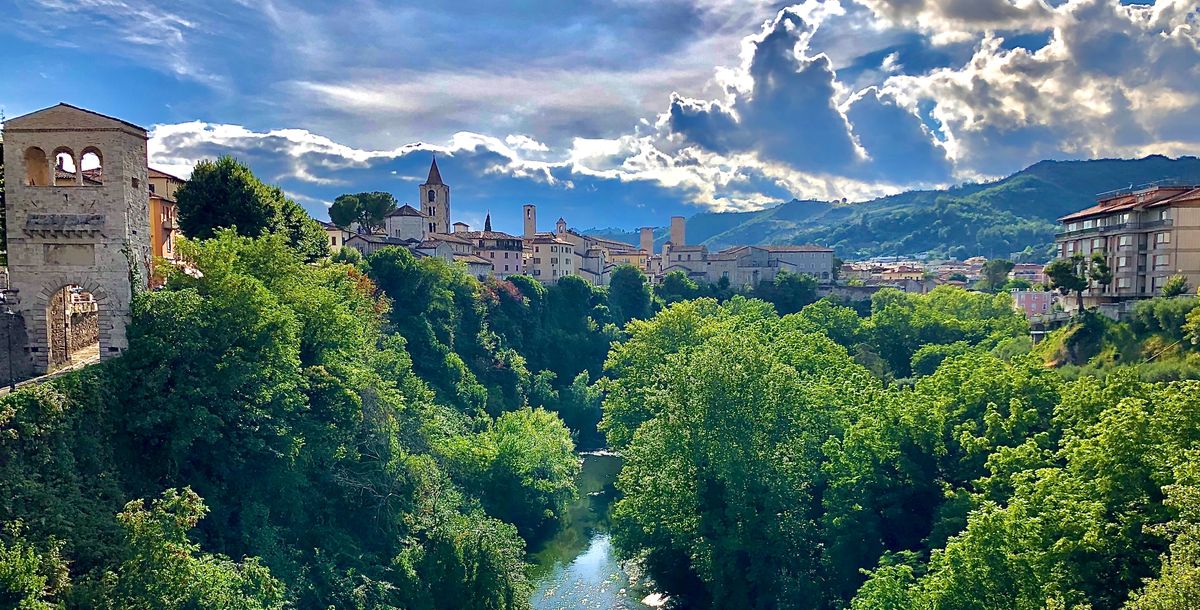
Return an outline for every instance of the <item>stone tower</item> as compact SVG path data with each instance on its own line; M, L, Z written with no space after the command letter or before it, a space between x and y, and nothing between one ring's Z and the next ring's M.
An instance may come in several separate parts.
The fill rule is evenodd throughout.
M524 216L523 235L523 239L534 239L536 232L536 207L532 204L525 204L523 207Z
M685 245L685 218L682 216L673 216L670 221L669 238L673 246L681 246Z
M450 217L450 191L449 186L443 183L435 158L432 162L426 182L419 186L419 199L421 203L421 211L428 217L429 233L447 234L451 232Z
M96 310L92 342L97 334L101 359L119 355L127 346L126 332L134 292L146 288L150 272L150 238L147 175L147 132L137 125L65 104L61 104L9 120L4 127L7 209L7 227L10 286L15 295L15 311L23 322L29 356L38 374L70 357L72 310ZM86 303L75 303L83 295L91 295Z

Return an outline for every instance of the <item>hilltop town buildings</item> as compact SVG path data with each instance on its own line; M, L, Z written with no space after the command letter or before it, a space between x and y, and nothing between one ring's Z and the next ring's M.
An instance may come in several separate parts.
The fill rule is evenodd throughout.
M521 237L493 230L489 213L482 231L473 231L463 222L451 222L451 189L444 181L434 159L425 182L418 187L421 210L404 204L387 216L383 233L341 236L327 226L332 248L340 236L344 245L368 254L387 246L404 246L420 256L435 256L467 265L469 273L480 278L527 274L546 284L555 284L564 277L576 276L596 285L607 285L613 270L621 264L635 265L655 279L677 270L700 282L718 283L724 279L738 287L771 280L781 271L810 274L826 285L833 283L833 250L817 246L742 246L711 253L703 245L687 245L684 217L671 218L668 242L655 254L651 229L642 229L639 245L588 235L569 228L565 219L558 218L552 231L538 232L536 205L523 205L523 228Z
M1077 254L1090 258L1095 252L1103 255L1113 273L1113 281L1107 286L1094 284L1084 294L1084 307L1157 296L1168 278L1174 275L1183 275L1193 287L1200 284L1200 185L1156 185L1120 191L1101 196L1095 205L1060 218L1063 230L1055 236L1058 258L1070 258ZM1072 298L1063 302L1068 309L1076 307Z
M183 179L153 168L148 168L149 207L151 238L151 255L169 260L175 260L175 243L180 234L175 194L178 188L185 183Z

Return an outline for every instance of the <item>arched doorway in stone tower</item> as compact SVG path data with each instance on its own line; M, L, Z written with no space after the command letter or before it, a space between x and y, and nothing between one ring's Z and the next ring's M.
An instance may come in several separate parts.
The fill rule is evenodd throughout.
M48 350L49 370L53 370L76 363L99 357L99 304L95 297L78 285L69 284L61 287L50 294L46 308L46 326L48 337Z

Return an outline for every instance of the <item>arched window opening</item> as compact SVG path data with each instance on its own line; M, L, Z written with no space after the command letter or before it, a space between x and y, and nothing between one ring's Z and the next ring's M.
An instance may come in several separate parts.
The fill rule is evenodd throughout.
M74 186L78 184L78 172L74 153L69 148L61 147L54 151L54 182L55 186Z
M24 154L24 162L26 177L25 184L28 186L51 186L49 161L45 151L37 147L29 147Z
M427 198L428 202L434 202L435 200L435 191L431 189L431 190L428 191Z
M99 326L98 322L99 306L91 293L76 285L67 285L53 292L47 306L47 328L49 343L49 365L51 370L99 357Z
M99 185L103 183L103 159L99 150L94 147L89 147L84 149L80 159L80 163L79 168L82 173L83 183L86 185Z

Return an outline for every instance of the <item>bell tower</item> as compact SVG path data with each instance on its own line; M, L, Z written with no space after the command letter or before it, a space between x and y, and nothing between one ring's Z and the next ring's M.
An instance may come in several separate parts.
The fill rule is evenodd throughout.
M435 157L432 161L427 180L419 186L419 200L421 204L421 211L427 218L427 228L429 233L447 234L451 232L450 219L450 188L442 181Z

